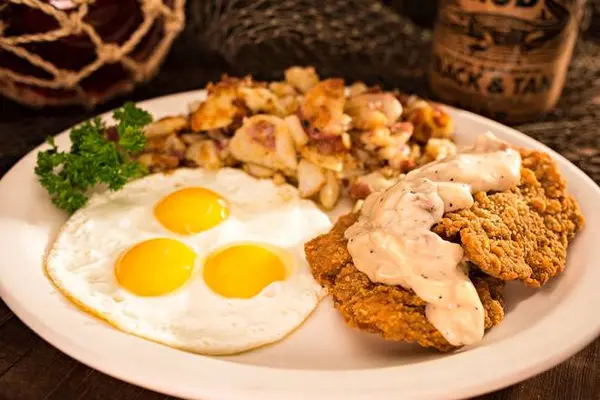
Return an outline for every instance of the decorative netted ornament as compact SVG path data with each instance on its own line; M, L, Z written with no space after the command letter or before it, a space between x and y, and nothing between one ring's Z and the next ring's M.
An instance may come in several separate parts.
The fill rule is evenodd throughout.
M184 0L3 0L0 4L0 93L19 102L34 106L78 104L92 106L118 94L131 90L135 84L146 80L155 74L175 38L184 26Z

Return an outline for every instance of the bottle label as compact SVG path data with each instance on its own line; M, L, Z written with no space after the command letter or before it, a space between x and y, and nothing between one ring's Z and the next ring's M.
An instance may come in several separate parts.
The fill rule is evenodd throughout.
M583 7L583 0L442 0L434 37L434 49L431 79L433 89L442 99L500 119L521 119L544 112L553 107L561 92L577 32L577 15Z

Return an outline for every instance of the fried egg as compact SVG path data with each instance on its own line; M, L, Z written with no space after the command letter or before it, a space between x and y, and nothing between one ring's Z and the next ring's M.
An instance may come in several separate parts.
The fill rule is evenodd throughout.
M295 188L251 177L240 170L226 169L211 171L196 169L181 169L169 174L155 174L129 183L116 193L110 191L93 195L86 206L74 213L64 226L48 254L45 264L47 274L62 293L82 309L129 333L177 348L204 354L233 354L280 340L295 329L309 316L324 295L324 290L313 278L304 256L303 243L330 228L329 218L314 203L300 198Z

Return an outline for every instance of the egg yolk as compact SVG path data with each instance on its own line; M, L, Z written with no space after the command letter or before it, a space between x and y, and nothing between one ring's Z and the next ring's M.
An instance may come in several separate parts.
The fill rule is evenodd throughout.
M230 246L207 257L204 266L204 279L208 287L217 294L227 298L240 298L245 299L252 298L273 282L284 280L286 275L285 266L279 256L266 248L250 244Z
M157 238L138 243L123 253L116 262L115 269L115 275L118 282L122 287L139 296L159 296L170 292L182 286L190 277L194 264L196 255L188 246L176 240L165 238Z
M229 214L227 202L223 198L213 191L204 188L196 187L192 187L179 190L172 193L160 200L155 207L154 212L156 218L166 229L179 234L188 235L195 234L209 229L217 225L227 218Z

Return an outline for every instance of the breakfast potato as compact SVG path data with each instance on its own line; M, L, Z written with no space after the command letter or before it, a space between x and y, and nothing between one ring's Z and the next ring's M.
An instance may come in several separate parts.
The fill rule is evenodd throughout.
M308 198L319 192L326 182L326 176L323 170L319 167L306 159L302 159L299 163L298 168L298 187L300 191L300 195L305 198Z
M208 95L206 100L190 104L190 115L166 117L151 124L145 130L148 142L140 161L152 171L159 171L184 165L214 169L226 167L241 168L252 176L290 183L298 187L303 198L314 198L326 208L334 207L345 187L352 198L363 198L369 193L386 187L403 174L427 162L454 154L456 150L452 137L454 125L448 114L438 105L413 96L405 96L360 82L354 82L346 89L344 80L335 78L321 80L313 67L291 67L285 71L285 81L259 82L250 77L236 78L225 76L218 82L207 86Z
M217 169L221 167L221 163L217 146L212 140L207 140L196 141L188 147L184 157L188 160L192 162L197 166L203 167L209 169Z
M352 117L353 124L357 129L369 130L392 125L400 118L403 109L401 104L392 93L387 93L366 93L357 95L348 99L345 106L346 113Z
M189 127L189 122L187 117L181 116L174 116L170 117L165 117L154 122L146 126L144 130L144 133L147 138L153 138L167 135L185 130Z
M328 210L333 209L339 198L341 191L341 186L340 182L337 177L333 171L326 171L326 181L324 185L319 193L319 200L323 207Z
M238 160L277 170L284 170L289 169L294 171L297 167L297 162L296 153L293 142L286 123L281 119L277 117L268 115L256 115L245 120L241 128L237 130L229 145L232 155Z
M319 81L319 77L316 71L313 67L291 67L285 71L285 76L286 82L297 89L302 93L306 93L316 85L317 85Z
M329 79L320 82L307 92L300 109L301 117L308 130L309 137L315 138L333 135L341 135L345 130L346 119L344 116L344 105L346 100L344 92L344 81L341 79Z

